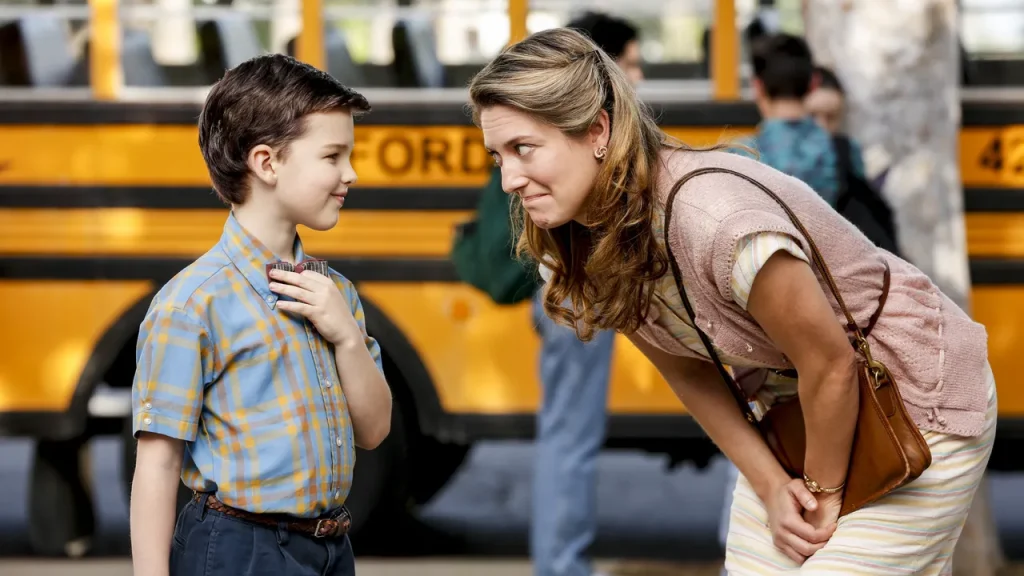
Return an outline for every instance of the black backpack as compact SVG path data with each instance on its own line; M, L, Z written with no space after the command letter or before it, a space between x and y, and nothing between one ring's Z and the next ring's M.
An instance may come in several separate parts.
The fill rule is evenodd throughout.
M863 178L853 173L850 141L846 136L838 135L833 138L833 143L837 156L837 168L840 184L840 189L836 204L836 210L846 218L879 247L899 256L895 218L892 208L876 189Z

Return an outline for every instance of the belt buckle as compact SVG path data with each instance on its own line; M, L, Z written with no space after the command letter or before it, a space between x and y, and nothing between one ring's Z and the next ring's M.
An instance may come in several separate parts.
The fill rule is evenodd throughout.
M314 537L319 538L326 538L329 534L321 532L321 528L323 523L325 519L318 519L314 532Z
M347 507L343 505L336 519L338 522L338 529L344 529L346 534L350 528L352 520L351 514Z
M318 519L314 532L314 536L318 538L324 538L338 534L339 530L347 530L351 522L351 517L346 507L342 506L338 514L332 517ZM335 528L328 532L322 532L323 523L328 520L336 522Z

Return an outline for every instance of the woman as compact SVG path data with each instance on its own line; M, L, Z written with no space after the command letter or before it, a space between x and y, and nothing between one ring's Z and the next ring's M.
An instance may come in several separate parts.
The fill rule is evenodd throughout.
M856 174L863 176L866 172L862 151L858 143L844 133L842 127L842 120L846 114L846 95L844 87L831 69L819 66L814 68L818 81L817 86L806 97L804 103L809 113L813 116L820 126L834 136L841 136L845 138L850 149L850 156L851 170ZM888 168L870 180L870 185L877 190L882 190L884 186Z
M546 313L587 338L598 328L622 331L652 361L698 422L741 472L734 499L726 557L730 574L825 573L858 574L946 574L951 567L951 554L991 450L996 420L995 383L987 362L985 329L972 321L913 266L877 248L802 182L725 149L695 150L665 137L615 64L583 36L566 28L536 34L504 51L472 80L471 106L487 147L501 169L504 189L521 200L524 223L518 246L551 269L544 296ZM668 228L671 247L662 243L666 197L674 183L689 172L716 166L741 173L767 186L793 209L820 249L855 319L863 325L877 307L887 263L892 275L887 302L868 339L876 359L885 363L898 381L907 408L928 443L934 462L914 483L838 520L858 407L855 353L839 320L840 311L808 259L809 245L778 205L756 186L730 174L703 174L689 181L675 197ZM757 393L765 405L783 395L799 395L806 429L805 479L790 479L757 431L747 423L711 361L680 299L670 267L670 247L700 328L710 338L722 360L734 367L796 368L799 382L778 378Z
M819 124L822 128L832 134L838 134L842 132L842 122L845 115L846 102L845 97L845 92L838 78L830 69L818 66L814 69L818 80L817 85L806 97L804 103L807 110Z

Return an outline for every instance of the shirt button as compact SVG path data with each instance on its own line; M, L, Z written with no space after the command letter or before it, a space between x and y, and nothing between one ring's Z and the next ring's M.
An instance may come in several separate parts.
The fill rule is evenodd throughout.
M152 403L148 402L145 405L145 409L147 410L151 410L152 408Z
M332 385L332 381L329 379L327 379L326 382L326 387L331 387Z
M336 501L341 499L341 494L339 490L338 492L336 492L334 496Z
M336 443L338 447L341 447L343 443L343 441L341 437L337 437L336 439Z
M143 420L143 421L145 425L149 425L152 423L152 419L148 417Z
M270 295L269 295L265 297L265 301L269 304L273 304L275 300L274 296Z

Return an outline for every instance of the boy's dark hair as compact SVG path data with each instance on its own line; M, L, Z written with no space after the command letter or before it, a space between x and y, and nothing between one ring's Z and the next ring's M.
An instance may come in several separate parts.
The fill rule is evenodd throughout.
M286 155L288 145L305 132L304 118L311 114L348 108L354 115L369 112L370 106L365 97L343 85L329 75L311 66L281 54L271 54L253 58L228 71L210 90L199 118L199 145L217 195L227 204L243 202L249 192L247 157L252 148L260 144L281 148L281 154Z
M744 30L743 37L747 45L747 48L751 50L755 44L770 35L768 28L760 17L754 17Z
M819 66L814 68L814 73L818 79L818 88L835 90L837 92L842 95L845 93L841 83L833 71L828 68Z
M586 35L599 47L614 60L622 56L627 44L638 38L638 29L625 20L602 13L589 11L582 15L572 20L565 27L575 29Z
M780 33L764 36L754 41L752 48L752 60L754 75L761 83L767 96L772 99L803 99L809 91L814 71L813 59L809 47L803 39L787 34Z

